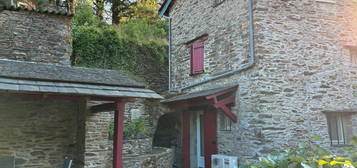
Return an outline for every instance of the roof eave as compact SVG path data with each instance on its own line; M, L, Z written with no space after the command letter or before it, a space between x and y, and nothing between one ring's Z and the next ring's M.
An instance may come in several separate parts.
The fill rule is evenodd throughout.
M169 8L171 3L172 3L172 0L165 0L165 1L159 10L159 15L160 17L164 17L167 12L168 8Z

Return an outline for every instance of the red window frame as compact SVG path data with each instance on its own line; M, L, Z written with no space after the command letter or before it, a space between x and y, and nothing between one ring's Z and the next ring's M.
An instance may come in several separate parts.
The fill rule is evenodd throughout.
M193 42L190 47L191 49L190 64L191 62L190 70L190 74L193 75L199 74L204 72L204 41L202 40L198 40L194 42Z

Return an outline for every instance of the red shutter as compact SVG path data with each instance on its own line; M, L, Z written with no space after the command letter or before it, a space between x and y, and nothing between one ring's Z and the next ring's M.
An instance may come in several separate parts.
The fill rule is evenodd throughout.
M202 41L196 41L198 42L194 42L191 47L191 74L196 74L200 73L204 71L204 42Z

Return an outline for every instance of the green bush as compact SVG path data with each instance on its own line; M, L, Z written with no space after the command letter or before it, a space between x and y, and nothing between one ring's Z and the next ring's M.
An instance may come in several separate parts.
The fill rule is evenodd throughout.
M167 39L166 41L167 36L166 29L162 28L162 24L160 20L160 22L153 22L149 20L145 19L134 19L136 20L131 20L129 21L116 26L116 29L122 38L129 39L133 40L131 41L136 41L140 43L144 43L153 42L153 41L158 44L167 45ZM167 27L167 25L164 26Z
M130 139L137 139L143 137L144 137L147 132L147 128L145 124L146 119L147 121L148 116L141 116L141 117L134 119L124 126L124 134L125 138ZM109 139L113 139L114 133L114 125L112 122L108 127L108 129Z
M145 19L140 19L130 20L124 23L117 25L109 25L100 21L98 17L94 13L92 8L87 4L81 4L76 7L76 13L73 22L73 51L71 59L72 65L77 66L95 68L121 70L131 77L137 78L141 81L143 80L133 76L133 74L141 75L142 71L146 70L142 68L148 64L155 65L151 67L165 68L167 65L167 31L163 28L164 21L152 21ZM150 60L152 62L147 63L146 60Z
M311 142L307 142L305 143L300 143L297 147L287 150L283 152L274 152L269 154L265 157L261 157L257 163L249 163L241 168L354 168L357 164L356 160L354 160L347 158L335 156L330 154L327 150L316 144ZM352 151L356 152L355 146L348 146Z
M95 15L93 10L90 4L83 2L82 3L76 6L75 10L76 12L74 16L73 17L73 29L75 33L76 31L76 27L81 26L96 26L94 27L100 26L105 24Z
M148 116L141 116L141 117L134 119L128 124L124 127L124 134L126 138L133 139L141 138L142 137L146 135L144 135L147 131L147 127L145 125L145 121L147 120Z
M72 64L79 66L96 68L109 69L115 69L131 71L135 69L136 57L135 51L130 49L128 46L135 46L135 43L124 39L119 37L115 30L109 27L100 29L100 28L92 26L79 26L76 31L73 42L73 49Z

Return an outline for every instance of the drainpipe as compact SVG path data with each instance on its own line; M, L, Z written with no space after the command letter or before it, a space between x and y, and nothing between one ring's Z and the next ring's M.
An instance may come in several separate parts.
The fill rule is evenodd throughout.
M248 28L249 36L249 46L248 63L232 71L227 72L198 82L179 88L171 89L171 87L169 87L169 91L172 92L181 92L186 89L190 88L203 84L207 83L211 81L215 80L232 75L249 69L253 67L256 63L255 48L254 34L254 30L253 5L253 1L255 0L248 0L248 13L249 17L248 20L249 24ZM170 44L170 52L169 59L171 56L171 41ZM171 84L171 77L169 77L170 82ZM170 36L170 42L171 40L171 34ZM170 25L170 30L171 28L171 23ZM169 67L171 67L170 65L169 63ZM172 73L168 74L171 75L171 74Z
M169 77L168 82L168 89L170 93L171 89L171 63L172 47L172 18L169 13L169 16L163 16L165 15L161 16L169 21L168 42L169 40L168 56L168 64L169 68L168 72L169 70L168 79Z

